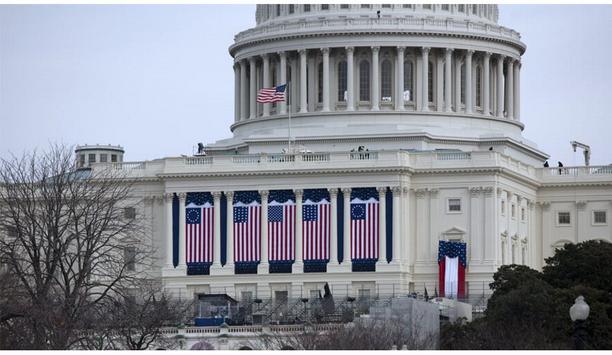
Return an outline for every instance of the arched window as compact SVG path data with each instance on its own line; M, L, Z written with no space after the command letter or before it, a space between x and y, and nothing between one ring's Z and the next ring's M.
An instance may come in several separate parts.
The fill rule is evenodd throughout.
M404 93L405 91L404 98L405 101L413 101L414 99L413 80L414 76L413 67L414 67L412 61L406 60L404 63Z
M481 107L482 107L482 67L477 65L476 70L476 106Z
M319 63L318 68L317 75L318 73L318 81L317 85L318 95L318 101L320 104L323 100L323 63Z
M340 102L346 102L347 80L347 63L344 59L338 63L337 75L337 86L338 90L337 95L337 100Z
M392 75L392 69L391 60L385 59L381 64L381 97L383 102L387 102L392 100L392 88L393 84Z
M310 12L311 8L311 5L310 4L306 4L304 5L303 6L303 12Z
M295 10L294 9L295 5L291 4L289 6L289 14L293 14Z
M359 92L360 90L359 97L360 101L370 101L370 63L366 60L362 60L359 65Z
M460 97L461 103L465 104L465 93L466 72L465 65L464 62L461 66L461 72L460 87L461 93Z
M465 5L458 5L458 11L461 12L465 12Z
M276 5L276 15L277 17L280 16L281 10L281 5Z

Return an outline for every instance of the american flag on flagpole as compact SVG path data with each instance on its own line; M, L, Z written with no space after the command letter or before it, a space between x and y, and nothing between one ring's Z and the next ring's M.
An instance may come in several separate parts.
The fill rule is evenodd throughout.
M350 229L351 239L351 260L367 260L378 259L379 237L379 203L376 189L360 188L353 189L350 207L351 223Z
M211 263L213 260L213 247L214 225L214 206L207 202L201 206L197 206L193 203L188 205L186 209L186 260L187 264L196 263Z
M278 190L276 191L270 191L268 210L268 257L270 262L284 262L294 260L295 230L296 220L296 212L295 197L293 191L289 190Z
M329 260L329 254L331 206L329 200L329 193L325 190L305 190L304 195L305 200L302 207L303 211L303 227L303 259L305 262L312 261L325 261Z
M272 103L276 102L285 101L286 98L285 93L287 84L282 84L284 85L280 85L270 88L263 88L259 90L256 101L259 103Z
M234 261L237 263L244 263L259 262L261 257L260 241L261 235L261 227L260 223L261 215L261 205L258 191L235 192L233 205L234 231Z

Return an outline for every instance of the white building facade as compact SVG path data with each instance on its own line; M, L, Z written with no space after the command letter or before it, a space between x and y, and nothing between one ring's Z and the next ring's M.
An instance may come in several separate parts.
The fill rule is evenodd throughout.
M526 48L516 31L497 25L497 5L357 4L257 5L257 26L237 34L229 50L235 62L235 116L231 129L234 136L206 146L206 155L169 158L140 162L87 162L92 169L122 169L135 181L134 200L139 202L136 215L149 226L157 250L157 268L152 272L162 278L166 288L184 297L223 293L239 300L272 297L300 298L316 294L328 282L334 295L359 296L381 294L402 294L438 290L438 241L447 240L467 243L466 295L486 294L493 274L503 264L523 264L537 269L562 243L598 239L612 241L612 227L608 222L612 198L612 167L542 168L548 155L522 136L520 109L521 56ZM353 204L357 201L376 201L376 224L369 229L376 239L365 257L355 256ZM328 207L327 234L318 242L323 254L313 259L307 249L305 206L312 203L315 195ZM287 255L279 261L273 254L280 243L273 236L270 206L294 205ZM256 102L257 90L287 83L288 103L262 104ZM251 245L244 239L235 220L250 205L259 207L249 238L258 238ZM191 245L190 208L199 208L204 244ZM246 258L240 253L247 249L255 255ZM194 247L206 254L193 256Z

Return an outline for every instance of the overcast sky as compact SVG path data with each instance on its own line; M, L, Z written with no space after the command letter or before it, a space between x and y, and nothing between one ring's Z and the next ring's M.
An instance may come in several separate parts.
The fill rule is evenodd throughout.
M60 5L13 6L0 4L0 158L37 147L43 149L51 142L70 144L121 144L126 150L126 160L143 160L190 153L197 142L209 143L230 136L229 126L233 120L234 77L231 58L227 50L237 32L254 26L255 5L192 5L188 6L146 5L126 6ZM592 164L612 164L612 69L612 6L526 5L501 5L499 23L520 32L528 50L522 60L521 117L526 126L524 135L550 155L553 162L560 160L567 166L583 164L581 152L573 153L568 141L575 139L591 145L593 151Z

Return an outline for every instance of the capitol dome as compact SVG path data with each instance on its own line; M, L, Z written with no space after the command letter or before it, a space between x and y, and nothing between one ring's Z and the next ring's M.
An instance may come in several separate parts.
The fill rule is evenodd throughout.
M285 146L290 134L297 144L313 151L349 150L357 145L365 145L372 149L397 149L418 150L457 149L469 151L488 149L493 144L514 149L529 162L541 162L546 155L522 137L523 124L520 120L520 59L526 48L517 32L497 24L498 10L497 5L393 4L271 4L257 6L255 27L238 33L229 49L235 63L235 120L231 127L233 137L207 146L209 152L233 151L243 153L278 152ZM286 84L289 103L260 104L256 101L258 90Z

